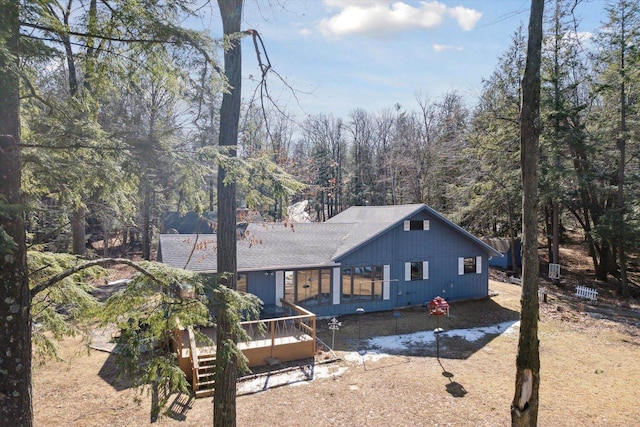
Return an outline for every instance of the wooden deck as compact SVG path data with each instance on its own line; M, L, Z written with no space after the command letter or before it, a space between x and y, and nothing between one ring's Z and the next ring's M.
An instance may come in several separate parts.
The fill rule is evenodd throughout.
M249 368L308 358L314 356L316 352L316 315L301 307L290 304L283 300L282 304L292 311L295 315L258 321L240 322L249 339L237 344L247 359ZM179 365L193 386L196 397L211 395L213 384L213 369L215 365L216 354L216 343L215 328L201 328L196 332L193 328L177 329L175 340Z

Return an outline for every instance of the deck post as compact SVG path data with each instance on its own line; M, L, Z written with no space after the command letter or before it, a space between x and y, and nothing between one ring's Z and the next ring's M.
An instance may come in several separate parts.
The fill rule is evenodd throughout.
M271 357L274 357L275 345L275 326L276 322L271 322L270 326L271 338Z

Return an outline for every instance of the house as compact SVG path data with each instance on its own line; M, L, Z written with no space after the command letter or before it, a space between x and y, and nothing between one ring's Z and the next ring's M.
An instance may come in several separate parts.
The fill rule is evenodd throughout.
M356 313L357 308L368 312L392 310L398 308L423 304L438 296L451 300L480 298L488 296L488 268L490 257L503 255L425 204L390 206L354 206L323 223L301 223L249 224L237 248L238 270L238 288L256 295L264 302L265 316L278 314L284 302L302 307L321 318ZM171 266L206 273L216 273L216 235L166 234L160 236L158 260Z
M480 239L488 245L492 247L502 254L502 257L494 257L489 260L489 265L493 267L498 267L504 269L511 269L518 266L521 266L521 241L519 238L513 239L514 251L512 251L512 238L494 237L484 237ZM515 259L513 255L515 252Z
M161 234L188 234L192 233L205 234L214 234L217 221L217 212L205 212L201 214L190 212L183 214L179 212L166 212L162 214L161 223ZM242 207L237 209L237 215L238 227L241 228L250 222L256 223L264 221L258 212Z

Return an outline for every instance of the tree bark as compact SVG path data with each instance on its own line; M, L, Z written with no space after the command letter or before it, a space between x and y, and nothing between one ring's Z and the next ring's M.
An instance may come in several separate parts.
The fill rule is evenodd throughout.
M561 36L560 31L560 9L561 5L560 1L556 1L554 17L554 69L553 74L554 108L554 142L553 163L555 171L559 173L560 165L559 146L561 125L559 112L561 108L560 95L560 40ZM559 225L559 212L560 206L558 198L560 193L559 182L560 180L556 178L554 182L553 194L551 202L552 216L552 252L549 258L550 262L556 264L560 264L559 249L560 230ZM551 280L555 285L559 284L559 279L555 278Z
M619 130L616 145L619 152L617 178L617 195L616 202L618 222L617 226L620 233L617 239L617 245L618 261L620 268L620 288L623 298L629 298L629 289L627 273L627 265L625 247L625 201L624 192L625 178L627 126L626 122L627 108L625 76L626 70L625 66L626 42L627 37L626 30L625 9L621 14L620 61L620 97Z
M144 191L142 207L142 217L143 221L142 232L142 258L145 260L151 260L151 242L152 238L151 223L151 207L152 201L151 194L152 188L145 177L143 184L143 191Z
M220 124L219 143L221 147L237 147L241 99L241 45L239 37L240 29L243 5L243 0L218 0L223 26L225 41L224 66L229 89L224 93L220 111ZM234 309L229 307L223 307L217 311L217 350L216 379L214 395L214 407L213 426L218 427L236 427L236 387L238 363L235 353L229 354L229 343L237 343L237 338L232 331L231 319L227 313L227 309ZM234 181L227 182L227 171L221 165L218 169L217 195L218 199L217 270L222 284L232 289L236 289L237 260L236 211L236 185ZM236 157L236 150L231 148L228 156Z
M512 426L537 426L539 398L539 373L540 367L538 329L538 276L539 270L538 247L538 224L537 220L538 204L538 148L540 129L539 109L540 101L540 72L543 12L544 0L532 0L526 65L522 85L522 102L520 122L521 162L523 190L522 204L523 226L523 265L520 332L516 365L516 382L514 399L511 405Z
M73 254L80 255L86 255L86 224L85 220L86 214L86 209L82 208L75 208L72 214L71 226L72 230L72 248Z
M0 239L0 426L29 426L33 425L31 351L31 320L26 251L23 203L21 191L21 172L19 78L19 2L15 0L0 0L0 199L3 203L0 218L0 231L5 233Z

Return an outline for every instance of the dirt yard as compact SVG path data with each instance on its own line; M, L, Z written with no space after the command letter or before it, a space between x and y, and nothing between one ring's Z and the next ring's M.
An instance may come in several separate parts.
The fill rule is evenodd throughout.
M492 281L489 288L496 295L481 301L452 303L450 317L440 319L438 325L447 331L500 324L513 325L501 333L485 332L475 341L459 337L441 337L438 360L435 345L417 345L407 352L390 355L371 346L370 337L434 330L437 321L421 307L405 310L396 319L390 312L341 317L342 325L335 335L335 348L340 360L332 363L322 363L328 358L326 353L318 357L314 364L301 366L296 370L253 379L253 388L240 383L237 402L239 426L500 426L510 424L509 408L514 389L517 324L520 287ZM539 426L640 426L639 394L640 320L627 310L628 317L585 314L596 307L579 302L565 294L549 294L548 303L541 305L540 339L541 343L541 380ZM144 392L135 403L136 392L115 379L116 369L110 353L98 351L87 352L78 340L68 340L62 343L63 361L34 367L35 426L140 426L149 424L150 397ZM169 413L154 424L160 426L193 426L212 425L212 398L193 400L186 396L174 396ZM326 321L319 321L319 337L330 346L332 337Z

